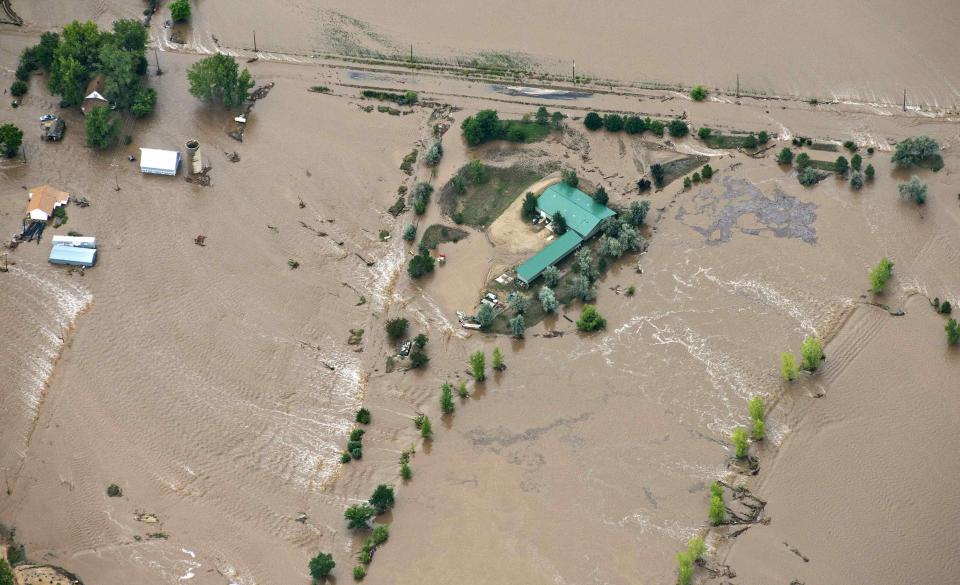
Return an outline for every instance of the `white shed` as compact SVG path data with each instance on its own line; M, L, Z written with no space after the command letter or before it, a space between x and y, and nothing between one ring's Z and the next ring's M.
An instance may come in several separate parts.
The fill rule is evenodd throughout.
M140 164L141 172L146 173L175 176L177 174L181 156L179 151L143 148L141 148Z

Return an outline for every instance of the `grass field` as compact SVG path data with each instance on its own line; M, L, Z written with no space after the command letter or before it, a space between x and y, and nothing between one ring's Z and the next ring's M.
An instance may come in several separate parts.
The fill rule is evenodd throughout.
M438 201L444 214L467 225L480 229L484 229L497 219L516 198L523 195L523 190L544 176L555 170L554 165L539 168L515 166L505 168L483 165L483 178L478 184L464 178L464 193L457 192L456 178L447 183L441 191ZM465 177L464 168L456 176Z
M467 237L469 233L460 229L439 224L432 224L424 232L420 242L430 249L436 249L440 243L449 242L457 242Z

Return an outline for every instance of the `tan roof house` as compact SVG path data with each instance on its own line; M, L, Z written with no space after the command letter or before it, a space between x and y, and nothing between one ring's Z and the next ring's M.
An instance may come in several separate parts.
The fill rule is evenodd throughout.
M29 200L26 211L31 220L47 221L53 213L55 208L68 204L70 196L69 194L48 185L43 185L29 189Z
M105 77L101 74L99 74L91 80L87 87L85 97L81 105L81 110L85 116L94 109L101 107L109 107L109 102L102 94Z

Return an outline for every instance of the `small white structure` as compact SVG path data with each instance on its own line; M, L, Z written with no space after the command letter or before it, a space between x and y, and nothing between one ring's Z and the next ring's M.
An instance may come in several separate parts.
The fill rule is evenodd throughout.
M142 173L158 174L172 176L177 175L181 156L180 151L141 148L140 167Z
M55 246L60 245L92 249L96 249L96 237L71 236L55 235L52 238L52 245Z

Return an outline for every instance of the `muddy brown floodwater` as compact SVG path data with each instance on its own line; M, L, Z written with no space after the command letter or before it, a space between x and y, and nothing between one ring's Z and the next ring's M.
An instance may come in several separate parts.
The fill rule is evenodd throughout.
M688 3L617 3L589 17L574 3L524 5L516 19L502 19L517 6L428 5L397 11L379 5L235 4L207 0L195 5L194 27L183 47L166 42L161 17L151 26L165 74L147 78L159 95L157 112L146 120L123 119L131 142L100 153L84 148L81 113L64 110L68 131L63 143L40 143L35 120L59 107L38 76L19 109L3 105L3 118L25 129L26 158L0 163L0 222L6 235L19 227L28 187L47 183L92 201L89 208L68 207L68 224L10 253L11 269L0 276L0 468L0 523L13 527L32 561L60 565L90 583L307 584L307 560L321 550L334 554L337 583L349 582L363 538L347 531L342 509L366 499L378 483L398 486L389 537L369 567L367 583L675 583L676 555L693 535L706 535L713 566L730 565L737 584L950 582L959 573L956 494L960 353L945 346L944 319L929 307L933 296L960 303L957 119L893 107L901 82L923 90L928 105L956 108L956 54L938 49L959 18L953 5L931 1L926 9L898 5L692 8ZM449 263L415 282L403 270L412 247L400 238L405 225L453 224L432 201L424 217L388 214L400 186L429 180L438 192L466 162L479 158L496 165L560 163L607 190L616 206L641 199L635 185L651 163L705 155L717 174L685 191L678 180L650 194L650 251L618 262L599 282L597 305L609 323L605 332L577 334L578 303L528 330L522 341L459 329L455 311L471 311L485 283L527 256L475 229L461 242L439 244ZM592 76L722 85L738 73L753 90L859 99L814 108L802 101L725 100L694 103L673 92L622 87L555 102L470 79L320 58L313 53L404 49L409 43L438 58L517 55L548 72L574 56ZM247 56L246 33L256 27L261 59L247 65L258 84L277 84L253 109L241 144L227 136L233 114L190 98L184 72L213 42ZM586 109L627 111L663 118L685 114L695 128L767 130L778 144L763 156L706 148L700 140L585 132L580 120ZM855 139L878 176L858 192L833 175L806 189L773 156L797 134L828 142ZM457 130L464 117L493 106L506 118L530 113L541 103L570 115L567 128L538 143L467 148ZM0 31L5 85L22 48L69 19L134 17L140 5L112 2L14 4L27 25ZM768 521L737 535L707 526L708 485L719 478L743 485L765 501ZM944 146L945 169L916 171L931 192L921 208L896 198L896 185L911 175L890 165L892 144L917 133L933 136ZM126 158L140 147L179 149L193 137L212 166L208 188L170 177L144 175ZM748 423L747 401L758 394L768 399L768 440L752 446L761 471L749 479L728 471L730 430ZM430 337L428 368L386 370L394 348L382 332L385 320L401 315ZM98 265L82 274L47 264L50 236L70 230L99 238ZM779 356L815 333L827 340L824 370L785 386L778 377ZM440 166L399 170L405 154L430 146L437 104L455 105ZM422 104L391 116L358 97L358 87L419 91ZM466 373L471 352L502 349L507 368L478 384ZM359 406L372 411L361 461L339 462ZM895 261L895 276L883 296L867 293L868 271L883 255ZM438 403L441 382L464 380L471 395L443 416ZM422 442L411 420L420 411L433 419L434 440ZM400 452L413 448L411 481L398 478ZM798 42L810 27L843 42ZM748 37L722 51L706 43ZM833 160L837 152L809 151L814 159ZM645 24L685 22L682 44L676 27ZM110 483L121 485L123 497L107 497ZM346 343L356 329L364 330L360 344Z

